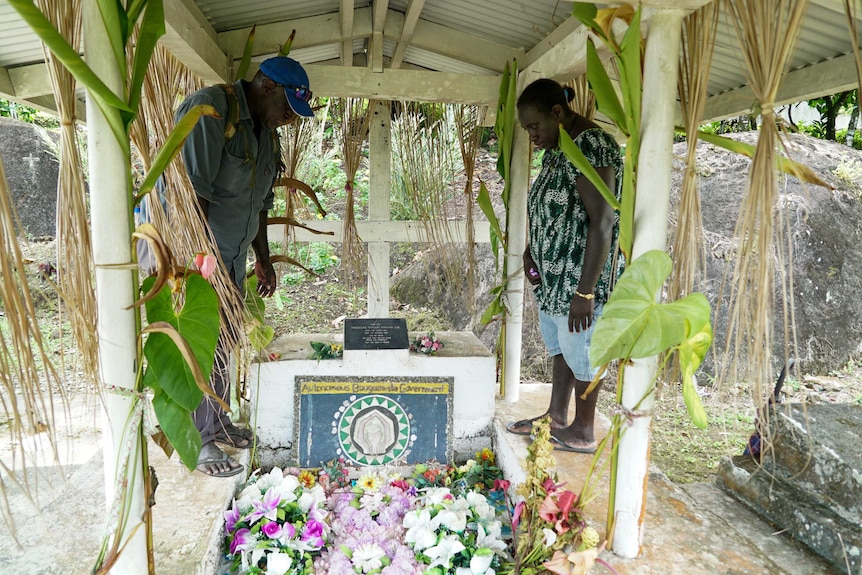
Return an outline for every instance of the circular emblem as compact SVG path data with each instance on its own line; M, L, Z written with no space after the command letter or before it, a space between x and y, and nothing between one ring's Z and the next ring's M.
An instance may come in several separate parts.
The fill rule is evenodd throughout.
M410 431L410 417L400 404L387 396L377 395L366 395L358 398L354 396L340 408L333 425L333 433L337 434L340 453L357 464L371 466L388 464L405 455L412 441Z

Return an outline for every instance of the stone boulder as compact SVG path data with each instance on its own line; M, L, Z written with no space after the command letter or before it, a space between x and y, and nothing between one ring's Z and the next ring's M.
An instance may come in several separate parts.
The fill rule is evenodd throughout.
M790 354L801 361L801 368L808 373L825 373L839 368L862 350L862 326L856 320L862 313L862 244L858 240L862 234L862 203L859 196L862 183L862 152L838 143L794 133L789 140L790 158L811 168L835 189L803 184L793 177L781 175L777 209L789 226L792 248L792 264L778 270L776 276L773 355L775 372L780 371L784 356L784 327L780 281L788 276L792 268L796 339L789 342ZM713 349L704 367L714 373L714 358L720 358L726 341L729 289L723 282L732 275L734 232L741 208L744 204L750 159L699 141L697 154L708 273L697 289L706 295L712 306L715 336ZM674 144L674 166L669 237L671 241L675 225L686 143ZM736 139L755 145L758 131L731 135Z
M56 232L56 208L59 162L58 135L33 124L21 122L10 118L0 117L0 161L2 161L10 193L22 227L21 233L33 237L55 236Z

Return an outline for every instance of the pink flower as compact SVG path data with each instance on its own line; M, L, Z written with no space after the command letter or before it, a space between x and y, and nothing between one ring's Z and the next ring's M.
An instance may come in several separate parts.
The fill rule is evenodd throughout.
M304 527L302 533L301 540L314 546L322 547L324 543L323 538L323 525L321 522L313 520L309 520Z
M410 484L406 481L402 479L397 480L393 480L390 485L399 489L403 491L407 491L410 487Z
M291 539L295 537L296 533L296 529L292 523L286 523L282 526L282 530L280 536L284 539Z
M500 490L504 491L508 491L510 484L509 480L499 479L495 479L494 482L493 491Z
M208 279L210 278L216 269L217 261L215 257L209 254L199 253L195 255L195 264L200 271L203 278Z
M558 497L558 502L560 511L563 516L568 516L568 514L577 499L577 497L572 491L566 490L560 493Z
M230 553L235 554L239 551L243 550L248 546L254 544L254 538L249 529L244 528L237 531L230 543Z
M280 525L276 522L272 521L267 523L263 525L262 530L265 535L271 539L276 539L281 536L282 529Z
M557 521L560 510L556 501L550 493L545 498L539 510L539 516L544 520L551 523L555 523Z
M553 493L559 486L555 484L551 478L546 478L542 486L546 493Z
M225 529L228 533L233 530L236 524L239 520L241 515L238 508L236 504L236 500L234 500L232 508L228 511L224 512L225 525Z
M512 522L512 526L513 530L517 529L521 516L524 510L526 505L526 501L520 501L515 507L513 513Z

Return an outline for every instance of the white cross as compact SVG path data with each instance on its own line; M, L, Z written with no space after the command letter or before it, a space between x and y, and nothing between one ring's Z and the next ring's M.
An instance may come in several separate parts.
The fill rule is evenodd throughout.
M40 157L34 157L32 152L26 157L22 158L22 160L28 162L31 172L35 169L34 163L40 161Z

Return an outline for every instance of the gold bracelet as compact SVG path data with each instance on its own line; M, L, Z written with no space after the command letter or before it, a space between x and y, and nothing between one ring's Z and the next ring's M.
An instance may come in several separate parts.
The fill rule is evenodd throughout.
M575 294L580 297L587 300L593 300L596 296L592 293L585 294L580 292L576 290Z

